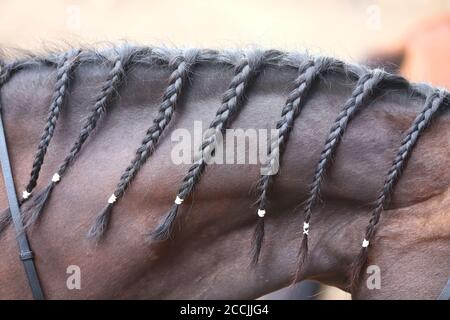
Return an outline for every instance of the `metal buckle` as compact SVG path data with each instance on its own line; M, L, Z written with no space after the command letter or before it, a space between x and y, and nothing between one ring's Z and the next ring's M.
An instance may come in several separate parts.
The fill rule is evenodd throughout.
M33 259L34 257L33 252L31 251L26 251L24 252L20 252L20 258L22 261L29 260Z

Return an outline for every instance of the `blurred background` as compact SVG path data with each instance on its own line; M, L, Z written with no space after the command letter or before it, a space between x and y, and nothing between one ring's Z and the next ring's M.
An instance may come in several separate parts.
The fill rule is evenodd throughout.
M335 56L351 62L364 62L373 66L383 66L391 72L399 72L412 81L428 82L434 85L450 88L450 0L317 0L313 1L289 0L174 0L130 0L126 1L112 0L41 0L37 1L13 0L1 0L0 5L0 48L18 48L39 51L74 45L126 41L143 45L190 46L216 48L225 48L255 46L288 50L307 50L312 53ZM348 295L340 291L318 286L313 283L305 283L299 287L290 287L267 298L302 298L349 299Z

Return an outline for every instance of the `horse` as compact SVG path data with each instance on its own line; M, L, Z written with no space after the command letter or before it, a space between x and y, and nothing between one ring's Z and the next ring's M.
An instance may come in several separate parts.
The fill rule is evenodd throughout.
M51 299L253 299L303 279L311 279L349 291L354 299L437 299L450 274L450 170L450 97L447 90L409 82L400 76L327 57L313 56L303 53L256 49L236 50L183 49L143 47L126 44L119 46L3 56L0 63L1 109L15 183L19 191L21 212L45 297ZM3 209L0 219L0 298L5 299L32 299L18 255L16 236L2 183L0 192ZM206 161L217 155L220 134L227 129L278 129L268 140L267 158L260 164L222 164ZM191 163L174 163L170 156L175 143L170 133L180 128L192 134L195 120L209 125ZM79 286L74 289L68 285L68 271L75 265L79 270Z

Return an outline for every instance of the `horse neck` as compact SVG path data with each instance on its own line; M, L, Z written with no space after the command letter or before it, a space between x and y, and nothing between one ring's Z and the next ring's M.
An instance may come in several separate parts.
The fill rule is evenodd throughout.
M188 215L180 232L175 232L173 241L157 253L172 258L165 266L171 273L174 283L184 283L186 290L178 289L176 294L192 295L199 297L255 297L290 284L297 268L303 221L302 204L307 196L317 162L332 123L350 95L354 84L350 80L337 76L330 76L316 87L308 98L298 119L282 157L280 170L271 187L266 216L266 235L259 264L255 267L251 266L250 245L256 219L255 196L253 192L259 175L259 166L212 165L183 211ZM323 202L315 206L311 227L310 255L299 279L314 279L343 288L347 288L350 265L355 259L360 249L365 227L369 219L369 211L379 192L404 134L423 107L423 98L412 99L406 90L397 90L374 97L351 122L332 164L324 177L322 196ZM401 208L409 208L445 191L450 180L449 174L445 172L449 152L441 150L440 144L449 142L439 133L449 122L448 116L438 118L423 137L410 161L387 209L393 215ZM265 74L252 88L247 104L233 124L234 128L261 128L278 118L276 105L282 107L285 97L277 90L294 75L276 70ZM414 231L414 223L403 223L407 219L404 213L396 215L403 218L393 222L391 228L396 236ZM177 276L178 263L185 273ZM374 259L385 258L378 252ZM418 177L418 171L427 173Z
M173 239L165 243L148 244L144 238L170 204L188 165L176 165L168 159L172 146L169 135L161 141L157 151L142 170L125 197L119 204L106 240L97 247L85 239L87 226L115 186L116 179L128 163L158 105L158 100L167 80L167 72L158 68L152 72L137 68L94 137L87 145L63 184L56 189L42 221L31 231L31 242L38 258L38 266L46 291L54 297L146 297L253 298L290 284L296 269L303 219L299 205L306 199L316 164L331 125L351 93L354 83L342 76L329 76L325 82L320 82L310 94L296 122L282 157L280 171L271 187L266 217L266 236L259 265L250 267L250 244L256 217L254 187L260 173L260 165L210 165L191 198L182 207L185 217L181 229L173 233ZM311 223L310 256L300 278L311 278L342 287L346 286L348 267L358 252L369 208L382 184L403 134L423 105L423 98L411 99L405 89L375 97L352 121L325 178L322 195L324 203L316 205ZM27 72L4 88L5 120L10 140L21 141L24 131L32 143L10 145L17 185L24 186L35 149L43 123L51 90L51 84L39 87L43 79L49 79L50 70ZM413 155L393 197L390 208L408 207L443 192L450 183L450 175L447 170L449 153L439 148L448 136L442 135L449 117L440 117L430 129ZM270 68L256 80L249 93L246 105L233 122L233 128L266 128L278 119L287 94L286 89L296 76L295 70ZM192 131L194 119L203 121L205 129L214 115L231 76L231 71L215 67L202 67L197 70L171 129L178 127ZM81 68L76 75L73 91L53 143L54 153L50 153L42 175L42 185L50 177L79 131L79 119L85 115L90 106L90 97L95 95L95 83L104 77L104 70ZM27 285L18 288L16 279L24 277L15 258L14 234L11 227L0 245L7 258L0 263L0 273L13 275L4 283L2 296L23 296ZM68 292L64 287L66 274L55 272L66 268L68 264L81 265L85 290ZM33 82L19 94L17 89L29 81ZM115 161L110 160L111 151L116 153ZM418 170L426 174L417 178ZM25 112L24 105L33 112Z

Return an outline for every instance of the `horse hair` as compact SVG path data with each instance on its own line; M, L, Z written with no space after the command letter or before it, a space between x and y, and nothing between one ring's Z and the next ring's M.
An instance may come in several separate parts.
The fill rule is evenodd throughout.
M376 69L361 75L356 85L351 96L347 101L331 127L330 132L326 141L315 170L312 182L307 199L304 206L304 220L303 235L299 253L300 256L298 269L296 273L297 278L306 259L308 252L308 235L310 230L309 226L312 214L312 208L319 197L324 174L336 152L337 148L350 121L362 107L366 104L370 97L373 97L374 92L389 75L380 69Z
M199 63L220 64L234 67L234 75L205 137L195 161L188 171L178 191L175 202L157 227L150 233L152 240L165 240L169 238L174 225L178 220L178 210L182 202L188 198L199 181L207 163L207 158L214 155L217 144L216 134L225 130L245 103L245 96L250 86L266 65L278 68L296 68L297 74L276 126L279 131L278 136L272 139L269 147L268 160L263 166L269 170L275 166L289 139L290 133L312 87L323 74L332 72L344 75L356 82L353 92L332 126L314 173L313 179L304 208L304 233L300 249L301 255L296 276L298 276L308 254L308 234L313 208L320 194L323 177L331 162L349 122L368 101L385 88L402 87L408 89L410 93L425 99L425 106L406 133L372 209L369 222L365 230L365 241L372 241L383 210L389 201L393 188L400 177L418 139L442 106L450 104L450 97L447 91L435 89L425 84L413 84L401 77L377 69L373 70L361 65L345 63L336 59L322 57L313 58L306 54L288 53L272 50L228 50L220 51L204 49L170 49L124 45L115 48L71 50L63 54L53 53L42 55L24 53L20 57L8 62L4 53L0 53L0 88L18 71L45 65L56 67L56 81L44 131L38 144L26 190L30 194L36 186L48 146L53 136L57 121L67 95L72 71L76 66L88 64L101 64L108 65L109 70L91 111L69 153L64 159L48 185L23 206L22 217L27 227L34 223L40 216L55 186L75 160L82 147L113 100L131 65L163 65L170 69L171 73L157 115L148 129L130 164L122 174L113 193L114 199L97 216L87 235L99 240L107 228L114 202L122 197L145 162L150 157L171 120L183 89L193 67ZM252 241L252 263L258 263L264 237L264 220L261 216L257 221ZM368 244L360 252L352 266L350 288L354 291L368 257ZM266 210L271 182L275 177L264 175L259 178L257 206L261 210ZM12 222L8 208L0 214L0 233Z
M122 174L116 188L113 193L114 198L114 202L108 202L104 209L98 214L93 225L88 233L88 237L100 240L106 229L113 207L116 202L116 199L120 199L142 166L154 151L160 138L168 124L170 123L184 85L188 78L190 73L198 58L199 50L195 49L190 49L179 55L174 56L169 63L169 67L173 69L168 81L169 84L164 93L157 116L153 121L153 125L148 129L144 138L137 150L134 158Z
M57 65L55 88L48 114L47 121L38 146L34 159L30 175L30 179L25 189L27 193L31 194L37 183L41 167L43 163L48 147L53 136L58 118L65 101L68 89L68 85L71 77L71 72L78 62L78 58L81 50L70 50L62 55L60 60ZM22 201L24 201L29 197L23 197Z
M416 117L411 127L407 130L391 166L387 173L385 182L380 192L370 213L370 219L365 231L364 241L368 241L368 245L362 247L358 256L354 262L351 269L351 275L350 290L354 293L357 288L358 281L368 258L369 244L373 238L383 210L390 200L391 194L405 167L420 136L428 126L432 120L434 116L441 108L444 104L444 100L446 96L445 91L437 89L430 92L426 99L424 108Z
M158 241L165 240L169 237L177 216L178 209L182 201L188 197L196 184L200 179L202 173L206 166L206 156L213 155L217 146L216 135L217 132L222 132L227 128L233 117L244 103L244 94L251 82L259 73L265 59L270 55L275 54L272 51L264 52L257 50L248 52L244 58L238 63L235 69L235 74L230 84L228 90L223 94L222 103L209 127L210 128L204 138L201 145L200 154L195 162L189 169L178 191L177 199L163 219L150 235L152 239ZM177 200L181 199L181 202Z
M118 88L125 74L130 62L130 58L133 51L127 47L123 47L117 50L115 57L111 61L112 66L105 81L101 87L98 95L95 101L94 108L84 124L78 137L67 156L59 167L56 174L56 179L52 178L48 185L38 194L34 198L31 204L24 207L24 214L30 219L25 227L27 227L36 221L40 216L55 186L64 175L69 166L72 164L86 140L95 128L100 118L106 110L107 107L113 99Z
M23 59L18 59L10 63L6 63L0 59L0 90L5 83L9 81L9 80L14 74L22 69L27 66L33 65L35 62L39 64L49 64L49 60L45 58L28 57ZM0 213L0 235L12 221L11 213L9 207ZM21 212L22 219L25 221L27 220L26 216ZM1 102L0 104L0 112L2 112ZM20 201L19 204L20 206L22 201Z
M264 237L264 215L266 210L267 202L267 193L275 174L272 169L278 165L279 158L288 140L295 121L301 111L304 101L312 86L321 74L330 70L333 64L340 64L337 60L325 57L320 57L316 58L300 59L298 75L293 84L293 89L289 94L281 113L281 117L276 124L276 128L279 134L273 138L270 143L266 162L264 165L265 174L260 177L258 184L258 189L259 195L257 200L258 212L264 212L258 219L253 236L252 245L252 264L254 265L258 263Z

